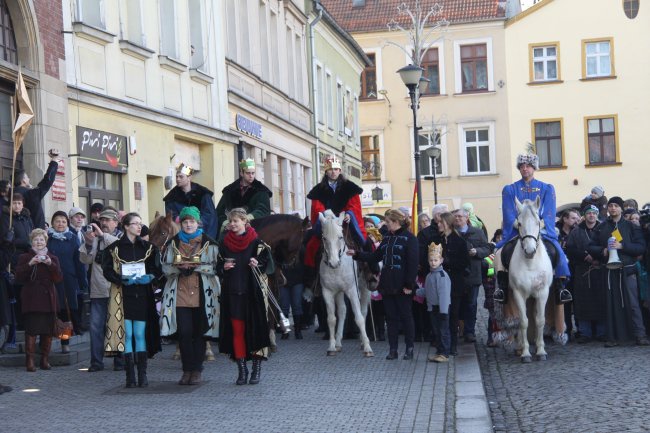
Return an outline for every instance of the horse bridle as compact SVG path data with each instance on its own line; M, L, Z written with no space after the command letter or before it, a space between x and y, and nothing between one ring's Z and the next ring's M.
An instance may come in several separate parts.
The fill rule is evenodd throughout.
M338 268L341 264L341 258L347 247L347 245L345 241L343 243L343 248L339 247L338 253L339 263L337 266L331 266L329 263L329 256L328 249L324 247L323 248L323 253L325 260L325 264L330 268L334 269Z
M524 248L523 243L524 239L530 238L534 240L537 247L539 244L541 233L541 221L542 220L538 219L538 227L537 236L535 236L528 234L521 236L521 234L518 229L518 238L520 242L521 247ZM526 208L529 209L530 211L530 208Z

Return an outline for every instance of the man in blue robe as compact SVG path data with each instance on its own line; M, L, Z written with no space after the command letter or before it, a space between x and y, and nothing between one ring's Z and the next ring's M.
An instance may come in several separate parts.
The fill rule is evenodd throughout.
M523 179L502 188L503 238L496 246L499 250L497 254L497 280L498 286L494 293L494 300L503 303L507 303L508 283L508 274L503 264L508 263L519 232L513 227L517 216L516 197L521 203L526 199L533 201L540 196L540 204L539 215L544 224L541 230L541 236L547 248L553 247L555 256L555 273L552 287L557 291L556 303L566 303L572 301L571 293L564 287L570 275L567 258L559 244L555 230L556 202L555 192L553 186L535 179L534 175L539 166L537 154L520 154L517 158L517 167Z

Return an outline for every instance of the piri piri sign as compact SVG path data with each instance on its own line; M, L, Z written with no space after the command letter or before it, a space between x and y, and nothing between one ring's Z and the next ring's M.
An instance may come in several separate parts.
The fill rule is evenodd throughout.
M79 168L86 168L121 173L126 173L128 168L127 145L127 137L107 132L79 126L77 126L77 146L79 155L78 164Z

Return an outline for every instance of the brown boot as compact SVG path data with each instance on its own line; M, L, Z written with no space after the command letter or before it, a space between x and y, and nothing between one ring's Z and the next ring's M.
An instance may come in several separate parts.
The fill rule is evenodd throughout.
M51 368L49 361L49 356L51 348L52 340L52 336L40 335L40 345L41 353L40 368L43 370L50 370Z
M192 371L191 374L190 379L188 384L191 385L198 385L201 381L201 371Z
M180 385L189 385L190 380L191 376L191 372L188 372L184 371L182 376L178 383Z
M36 336L25 334L25 343L26 365L26 370L29 372L35 372L36 368L34 362L34 357L36 342Z

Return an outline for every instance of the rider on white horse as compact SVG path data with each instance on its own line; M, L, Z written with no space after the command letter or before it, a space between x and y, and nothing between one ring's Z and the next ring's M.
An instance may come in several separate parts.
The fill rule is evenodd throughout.
M518 233L514 226L517 215L515 197L522 202L526 199L533 201L540 196L540 203L539 216L542 221L541 236L550 254L555 254L554 266L555 272L553 286L557 293L556 303L566 303L572 301L571 293L565 288L565 283L570 274L567 258L559 244L555 230L556 200L554 186L534 179L535 170L539 168L538 158L537 154L518 154L516 165L523 179L505 186L502 191L503 239L496 245L498 249L495 259L495 266L497 270L497 280L498 286L494 293L494 300L501 303L507 303L508 283L509 283L507 270L510 257L515 246Z

